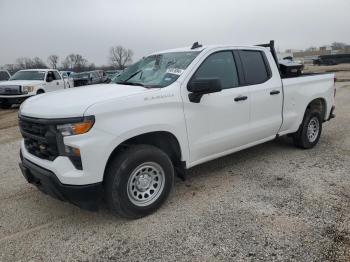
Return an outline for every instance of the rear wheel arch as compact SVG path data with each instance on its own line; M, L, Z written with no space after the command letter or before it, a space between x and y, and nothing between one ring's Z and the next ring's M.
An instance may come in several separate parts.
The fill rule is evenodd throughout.
M322 120L324 120L326 116L327 108L326 100L325 99L320 97L320 98L313 99L307 106L304 112L304 116L308 110L311 111L317 111L321 114Z
M311 101L307 106L300 125L297 131L293 135L294 144L298 147L302 148L307 149L314 147L318 142L320 135L322 131L322 124L325 120L327 110L326 106L326 102L324 98L316 98ZM316 118L318 126L317 137L314 141L308 141L306 135L307 137L307 132L308 126L312 120L312 118Z

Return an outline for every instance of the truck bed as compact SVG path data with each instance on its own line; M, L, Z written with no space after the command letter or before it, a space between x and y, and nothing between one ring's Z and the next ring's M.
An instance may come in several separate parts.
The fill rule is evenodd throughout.
M329 74L331 73L304 73L298 76L285 76L283 77L281 76L282 79L299 78L304 77L315 76Z
M324 98L328 101L324 101L325 107L324 118L327 119L330 113L331 108L327 108L326 105L333 105L334 95L334 74L330 73L315 74L311 73L312 74L304 74L300 76L287 78L282 79L284 96L283 103L283 123L280 130L280 134L295 132L298 129L309 101L319 98Z

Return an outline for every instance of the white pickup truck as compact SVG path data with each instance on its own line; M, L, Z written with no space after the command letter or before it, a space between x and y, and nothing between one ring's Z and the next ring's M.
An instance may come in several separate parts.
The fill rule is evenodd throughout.
M8 81L0 82L0 107L5 109L10 107L14 104L20 104L26 99L32 96L43 93L48 92L60 90L65 88L65 84L60 74L57 70L51 69L31 69L27 70L21 70L15 73Z
M175 174L183 176L186 169L219 157L289 134L293 139L296 146L306 149L311 148L318 143L322 129L322 123L334 117L334 74L306 75L293 78L281 79L274 49L272 45L256 46L204 46L198 45L151 54L128 68L117 78L116 83L95 85L61 91L31 98L21 105L19 117L20 130L24 138L21 143L21 170L28 182L35 185L44 192L59 199L73 203L83 208L95 210L100 199L104 199L112 211L126 217L137 218L149 214L158 208L166 200L173 185Z

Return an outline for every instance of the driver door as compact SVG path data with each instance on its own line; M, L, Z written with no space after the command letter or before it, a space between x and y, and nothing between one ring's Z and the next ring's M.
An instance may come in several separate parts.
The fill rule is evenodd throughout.
M211 54L205 58L191 78L182 89L185 94L183 95L185 116L187 128L190 152L190 161L192 165L212 159L228 153L233 150L250 142L247 134L249 129L250 119L250 95L248 87L240 86L240 80L234 56L232 50L225 50L217 52ZM222 91L220 92L203 95L199 103L194 103L189 101L187 87L187 83L194 79L204 79L207 78L217 78L221 81Z

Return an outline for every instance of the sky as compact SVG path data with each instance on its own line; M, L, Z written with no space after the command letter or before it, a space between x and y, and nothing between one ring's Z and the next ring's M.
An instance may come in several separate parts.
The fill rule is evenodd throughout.
M49 55L58 54L61 62L69 53L78 53L97 65L109 65L108 54L111 46L121 45L134 51L134 61L150 53L161 50L192 45L193 42L198 41L203 44L216 44L249 45L264 43L274 39L279 50L282 51L288 48L298 49L329 44L335 41L350 43L350 0L344 0L183 0L0 0L0 22L1 26L0 49L0 65L14 63L18 57L39 57L46 62Z

